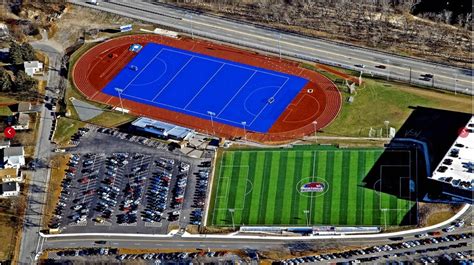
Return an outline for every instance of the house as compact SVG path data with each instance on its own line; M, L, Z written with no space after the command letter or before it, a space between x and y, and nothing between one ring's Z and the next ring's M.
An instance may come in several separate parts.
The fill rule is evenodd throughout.
M16 130L27 130L29 129L30 121L31 119L29 114L25 113L19 113L15 116L16 120L16 124L11 127Z
M7 197L18 196L20 192L20 187L18 183L19 182L15 182L11 181L13 182L4 182L0 184L0 197Z
M1 149L0 150L0 168L6 169L7 168L19 168L25 165L25 159L24 148L21 146L17 146L13 147L9 147Z
M6 39L10 36L8 28L6 24L2 23L0 23L0 39Z
M33 105L29 102L21 102L15 104L9 105L10 110L15 114L18 113L33 113L40 112L41 108L41 105Z
M0 149L8 147L10 147L10 141L8 140L2 139L4 140L0 140Z
M32 76L38 73L43 71L43 63L42 63L38 61L25 61L24 64L25 73L30 76Z
M23 182L24 178L23 173L19 168L7 168L5 169L0 169L0 182L8 182L10 181Z

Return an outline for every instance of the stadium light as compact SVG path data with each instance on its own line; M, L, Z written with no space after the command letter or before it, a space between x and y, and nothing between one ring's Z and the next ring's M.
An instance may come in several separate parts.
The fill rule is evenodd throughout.
M304 210L303 212L305 213L306 217L306 223L309 228L309 219L308 215L310 211L308 210Z
M312 123L314 126L314 134L315 140L317 143L317 136L316 138L317 130L317 121L313 121Z
M387 139L389 136L389 126L390 122L387 120L383 122L385 123L384 124L386 128L387 134Z
M231 215L232 223L233 230L235 230L234 215L235 209L228 209L228 211L229 211Z
M215 135L215 132L214 127L213 118L216 114L216 113L211 111L207 111L207 113L210 117L211 121L211 125L213 130L213 135Z
M246 134L247 136L246 129L246 123L247 125L246 121L242 121L241 124L243 125L244 129L244 138L245 142L247 139Z
M116 86L115 90L118 94L120 102L121 107L122 115L124 114L124 110L122 100L121 94L123 93L123 89L117 88Z

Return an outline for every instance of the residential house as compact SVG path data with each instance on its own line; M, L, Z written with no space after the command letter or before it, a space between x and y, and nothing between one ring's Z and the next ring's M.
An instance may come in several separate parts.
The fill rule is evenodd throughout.
M19 168L25 165L25 155L23 146L15 146L13 147L9 147L1 149L0 150L0 168Z
M43 63L42 63L38 61L25 61L24 64L25 73L30 76L32 76L38 73L43 71Z
M0 184L0 197L7 197L18 196L20 193L20 187L18 183L19 182L5 182Z

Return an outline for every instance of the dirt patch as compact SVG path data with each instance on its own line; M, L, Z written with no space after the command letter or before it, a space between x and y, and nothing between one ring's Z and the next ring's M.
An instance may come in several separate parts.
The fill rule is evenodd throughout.
M455 205L447 204L437 204L423 203L419 203L419 214L420 226L430 226L444 221L450 218L456 214L462 207L462 205L454 204Z
M56 205L59 199L60 193L62 189L61 187L61 183L64 177L67 166L70 157L69 153L65 155L59 155L51 157L51 161L54 161L51 171L51 175L48 187L47 197L43 212L42 225L45 229L50 222L53 216L53 212Z

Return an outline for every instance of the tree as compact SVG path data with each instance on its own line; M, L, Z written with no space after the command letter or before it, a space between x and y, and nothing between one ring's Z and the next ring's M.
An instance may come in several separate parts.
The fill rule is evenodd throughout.
M9 91L11 90L12 86L12 81L10 76L4 68L0 68L0 91L4 92Z
M9 57L12 64L19 64L23 63L23 57L22 53L21 46L15 42L12 42L10 46L9 53Z
M29 91L34 90L37 84L37 81L29 76L23 71L18 71L15 82L15 90L18 91Z
M35 52L33 48L29 43L26 42L21 45L21 49L22 57L24 61L31 61L36 60L36 57Z
M25 61L29 61L36 60L36 57L34 49L30 44L25 42L26 43L21 44L21 45L15 42L11 42L9 54L10 58L10 61L14 64L20 64L24 62Z

